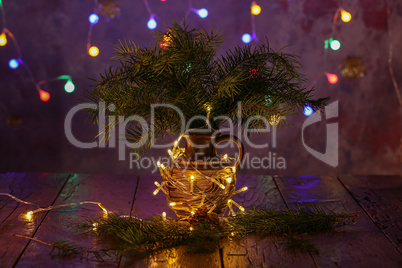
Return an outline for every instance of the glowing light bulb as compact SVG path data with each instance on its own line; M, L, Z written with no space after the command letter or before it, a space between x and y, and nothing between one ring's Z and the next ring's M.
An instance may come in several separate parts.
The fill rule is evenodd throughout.
M228 155L226 153L223 157L223 160L227 160L228 159Z
M177 146L178 145L178 141L175 141L174 144L174 146Z
M47 102L50 98L50 94L47 92L41 89L39 89L39 94L40 98L43 102Z
M245 207L240 206L239 205L239 209L242 211L246 210L243 208Z
M197 14L202 18L206 18L208 15L208 10L204 8L202 9L197 10Z
M171 202L169 205L173 207L174 206L176 206L176 202Z
M222 184L219 185L221 189L225 189L225 186Z
M193 211L191 211L190 214L193 215L196 213Z
M0 36L0 46L5 46L7 43L7 38L5 33L2 33Z
M193 227L190 227L189 230L192 231L193 231Z
M97 14L91 14L89 17L89 22L92 24L96 24L99 20L99 18Z
M29 220L31 220L33 215L33 211L29 211L26 215L26 218Z
M166 220L166 212L163 212L162 215L163 220Z
M157 166L160 167L161 165L160 161L157 161Z
M243 186L242 191L247 191L248 189L248 187L244 187Z
M13 69L14 69L18 68L19 64L19 60L13 59L12 58L9 62L9 67Z
M352 17L350 13L344 10L342 10L341 13L341 18L343 22L348 22L350 21Z
M155 21L153 17L151 17L147 23L147 27L152 30L153 28L154 30L157 26L157 22Z
M232 172L235 173L236 171L236 169L233 165L232 170Z
M75 90L75 86L72 81L73 80L68 80L65 85L64 88L67 93L71 93Z
M95 46L93 46L89 48L88 52L90 56L95 57L99 54L99 49Z
M303 111L304 115L309 116L313 114L313 110L311 106L307 105L305 105Z
M336 84L338 81L338 76L335 74L330 73L326 73L327 78L329 83L332 84Z
M229 183L233 182L232 181L232 178L230 177L225 180Z
M341 43L337 40L335 40L331 39L330 41L330 45L331 49L335 51L340 49L341 45Z
M251 38L250 34L246 33L247 34L243 34L242 39L243 42L246 43L250 43L251 42Z
M251 14L255 15L259 15L261 11L261 7L254 2L252 2L251 9Z

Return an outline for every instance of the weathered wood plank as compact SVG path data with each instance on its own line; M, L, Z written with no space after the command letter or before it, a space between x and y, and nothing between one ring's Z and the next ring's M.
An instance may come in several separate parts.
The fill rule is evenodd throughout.
M31 237L36 232L38 227L47 214L41 213L37 215L31 220L27 220L24 215L29 211L36 209L38 207L19 203L8 197L0 196L1 217L0 234L0 267L12 267L30 241L28 240L13 236L13 234L19 234ZM64 184L69 176L68 174L27 173L26 173L9 173L1 175L0 183L0 192L4 192L9 193L25 201L28 201L43 206L48 206L53 204Z
M224 267L315 267L314 263L311 257L308 253L293 253L287 250L278 238L273 236L263 238L261 237L249 236L239 241L229 241L224 243L223 248L223 257ZM275 184L271 176L239 176L237 184L237 189L247 185L249 190L235 196L234 200L248 209L283 209L285 205Z
M396 267L400 266L402 262L402 258L399 253L365 213L361 213L355 225L347 225L339 228L334 232L322 233L309 236L320 251L320 255L313 255L316 261L320 267ZM344 212L344 206L347 212L359 211L361 208L342 185L336 177L325 176L321 177L313 176L300 176L298 177L275 177L278 186L287 204L291 207L299 203L309 203L313 204L340 212Z
M380 176L376 175L370 176L359 176L345 175L338 177L347 188L353 196L378 227L389 239L398 250L402 254L402 176Z
M111 213L116 213L126 215L130 213L137 180L137 176L133 175L74 175L69 180L54 205L91 201L101 202L104 207ZM53 243L59 240L72 240L85 247L91 246L91 239L86 238L78 235L70 228L73 223L81 222L89 217L99 218L103 216L103 212L97 205L89 204L78 205L52 210L50 212L39 228L35 236L36 239L49 243ZM22 267L31 266L39 263L44 264L48 267L92 267L96 266L109 267L116 267L118 262L114 259L106 259L106 262L99 262L93 255L89 255L88 259L72 258L60 256L53 256L49 254L51 247L32 241L22 256L16 267Z

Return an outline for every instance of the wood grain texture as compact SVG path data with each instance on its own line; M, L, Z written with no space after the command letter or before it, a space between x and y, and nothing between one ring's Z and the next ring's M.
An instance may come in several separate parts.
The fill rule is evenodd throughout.
M238 241L227 241L223 243L223 259L224 267L315 267L312 257L307 253L293 253L284 248L281 238L273 236L263 238L261 237L249 236ZM285 205L275 184L271 176L243 176L238 178L238 184L237 188L248 186L249 190L235 196L234 200L248 209L283 209Z
M347 188L363 209L367 213L377 226L388 238L398 250L402 254L402 176L365 176L345 175L338 177Z
M137 176L131 175L73 175L68 181L66 185L56 201L55 205L80 202L83 201L92 201L101 202L104 207L111 213L117 213L120 215L129 215L132 206L132 202L137 180ZM83 221L89 217L98 218L103 217L103 212L97 205L89 204L82 204L84 205L74 206L51 210L36 233L35 238L49 243L53 243L59 240L67 240L74 241L80 245L86 247L96 245L92 239L78 235L71 228L73 223L77 223ZM104 263L99 261L92 255L86 256L82 259L78 257L72 258L73 257L54 256L50 255L51 247L32 241L18 263L17 267L33 266L39 263L44 264L48 267L116 267L118 261L113 258L106 258Z
M363 211L358 218L356 224L337 228L335 232L322 233L308 236L320 251L320 255L313 255L317 263L321 267L399 267L402 263L402 257L366 214ZM300 176L296 177L275 177L275 180L286 202L290 207L300 203L308 203L313 204L340 212L344 212L345 207L347 212L361 211L361 208L336 177L324 176L320 177L316 176Z
M31 237L37 230L43 220L47 216L46 212L35 214L32 220L27 220L24 215L26 213L37 208L35 206L19 203L8 197L4 196L0 196L0 223L0 267L12 267L30 241L26 239L13 236L14 233ZM68 174L27 173L9 173L0 175L0 192L9 193L25 201L28 201L44 207L52 205L56 199L62 187L69 176Z

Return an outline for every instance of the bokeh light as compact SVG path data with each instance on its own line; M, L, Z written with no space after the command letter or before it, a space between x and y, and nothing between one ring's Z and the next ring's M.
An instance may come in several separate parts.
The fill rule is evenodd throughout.
M5 46L7 43L7 38L5 33L2 33L0 36L0 46Z
M350 21L352 17L350 13L344 10L342 10L341 13L341 18L343 22L348 22Z
M72 81L73 80L68 80L65 85L64 88L67 93L71 93L75 90L75 86Z
M198 15L202 18L206 18L208 15L208 10L204 8L202 9L197 10Z
M11 59L9 62L9 67L13 69L14 69L18 68L19 64L19 61L15 59Z
M243 34L242 39L243 42L246 43L250 43L251 42L251 38L250 34L246 33L247 34Z
M340 49L341 45L341 43L337 40L330 40L330 46L332 50L336 50L335 51Z
M253 1L251 8L251 13L254 15L259 15L261 11L261 7L254 2Z
M89 17L89 22L93 24L96 24L99 20L99 18L97 14L91 14Z
M39 94L40 98L43 102L47 102L50 98L50 94L47 92L41 89L39 89Z
M338 81L338 76L335 74L330 73L326 73L327 79L330 84L336 84Z
M152 30L153 28L154 30L157 26L157 22L155 21L153 17L151 17L147 23L147 27Z
M307 105L305 105L303 111L304 115L309 116L311 116L313 114L313 110L311 106Z
M95 57L99 54L99 50L96 46L92 46L92 48L91 46L88 52L90 56Z

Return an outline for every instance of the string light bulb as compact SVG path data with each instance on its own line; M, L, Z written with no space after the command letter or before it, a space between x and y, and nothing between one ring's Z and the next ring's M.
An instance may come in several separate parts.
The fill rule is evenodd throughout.
M19 64L19 60L13 59L12 58L9 62L9 66L11 69L15 69L18 68Z
M75 86L73 82L71 81L73 80L68 80L64 86L64 88L67 93L71 93L75 90Z
M29 211L26 215L26 219L29 220L31 220L33 216L33 211Z
M341 45L340 41L336 40L331 38L329 44L332 50L336 51L340 49Z
M208 15L208 10L204 8L203 8L201 9L200 9L196 11L198 15L202 18L206 18Z
M147 23L147 27L152 30L153 28L154 30L157 26L157 23L154 18L155 17L151 16Z
M166 212L162 212L162 219L165 220L166 220Z
M252 38L251 39L251 35L247 33L245 34L243 34L242 39L243 43L250 43Z
M40 98L43 102L47 102L50 98L50 94L48 92L41 89L39 89L39 94Z
M311 116L313 114L313 110L311 106L307 105L305 105L303 111L304 115L307 116Z
M96 24L99 20L99 18L97 14L91 14L89 17L89 22L92 24Z
M261 11L261 7L260 6L256 4L257 3L253 1L251 5L251 14L254 15L259 15Z
M95 46L93 46L89 48L88 52L90 56L94 57L98 56L99 52L99 49Z
M350 13L342 9L341 12L341 17L342 21L346 23L350 21L352 17Z
M338 76L335 74L329 73L327 72L326 74L328 82L331 84L336 84L338 81Z
M7 43L7 38L5 33L3 32L0 36L0 46L5 46Z

